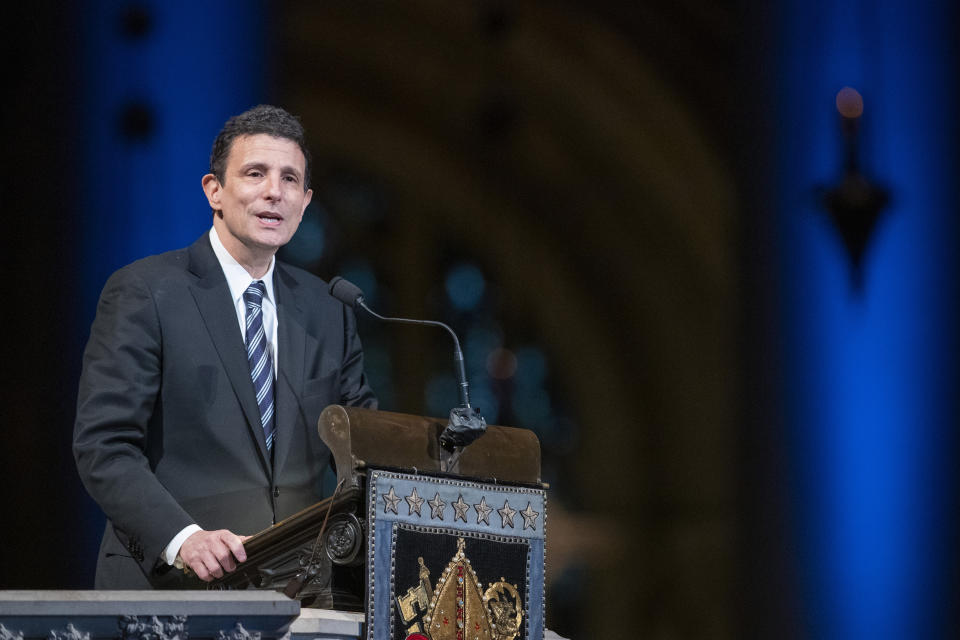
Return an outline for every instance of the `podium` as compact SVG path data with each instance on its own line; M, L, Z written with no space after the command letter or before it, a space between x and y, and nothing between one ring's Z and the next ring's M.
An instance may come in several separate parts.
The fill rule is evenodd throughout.
M302 606L366 612L366 639L475 640L541 639L544 635L544 566L546 515L546 489L540 479L540 443L531 431L490 425L484 435L453 457L439 445L445 421L417 416L334 405L324 409L318 424L319 435L331 451L339 485L334 495L252 537L244 543L248 559L236 570L208 586L220 590L272 589L297 598Z

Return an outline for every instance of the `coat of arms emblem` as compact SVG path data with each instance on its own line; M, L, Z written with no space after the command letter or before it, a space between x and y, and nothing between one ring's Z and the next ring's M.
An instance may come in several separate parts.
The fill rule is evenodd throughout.
M441 573L435 585L431 585L430 574L422 556L417 558L419 566L419 584L409 588L405 595L396 597L398 612L407 628L408 640L513 640L519 633L523 616L523 605L516 585L508 583L502 576L498 582L491 582L485 591L465 551L464 538L458 538L456 553Z
M546 496L542 488L412 474L374 469L369 471L368 498L368 640L538 640L543 637L543 562L544 558Z

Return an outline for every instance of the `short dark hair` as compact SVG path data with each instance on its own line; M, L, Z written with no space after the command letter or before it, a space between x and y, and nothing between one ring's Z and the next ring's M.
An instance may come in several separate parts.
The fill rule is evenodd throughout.
M225 180L225 174L228 157L233 143L239 137L263 134L292 141L298 144L305 158L304 192L310 188L310 175L311 156L306 144L305 133L299 119L280 107L261 104L227 120L214 142L210 158L210 172L223 184Z

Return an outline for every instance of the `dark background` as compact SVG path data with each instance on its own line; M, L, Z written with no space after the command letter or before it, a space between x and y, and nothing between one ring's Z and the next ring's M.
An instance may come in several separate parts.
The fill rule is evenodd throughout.
M450 321L464 338L475 400L490 421L534 429L542 441L544 478L549 483L548 626L572 638L933 637L950 628L956 592L957 176L956 9L948 2L682 2L290 1L273 3L34 2L5 10L3 193L8 294L3 368L0 529L0 588L89 588L103 517L79 484L69 447L80 358L99 289L112 270L142 255L187 245L210 225L199 185L210 144L225 118L261 101L278 103L302 117L314 152L315 202L284 257L328 278L341 273L359 283L380 312ZM360 319L369 370L384 409L441 416L455 400L446 337L418 329L385 327ZM865 107L854 127L859 170L890 198L877 217L861 197L846 217L833 217L822 203L844 170L844 137L833 98L844 85L859 90Z

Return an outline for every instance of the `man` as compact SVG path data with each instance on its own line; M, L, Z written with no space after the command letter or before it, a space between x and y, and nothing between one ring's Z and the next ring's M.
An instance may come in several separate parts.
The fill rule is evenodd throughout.
M84 357L74 436L74 453L82 481L109 518L98 558L95 587L107 589L142 589L179 586L181 562L204 581L219 577L245 560L242 539L319 500L329 452L318 438L315 426L321 409L332 403L376 407L376 401L365 379L353 313L329 296L324 282L304 271L276 261L274 255L295 233L311 199L309 155L300 122L281 108L261 105L229 120L216 139L202 186L213 211L213 228L187 248L139 260L113 274L103 290Z

